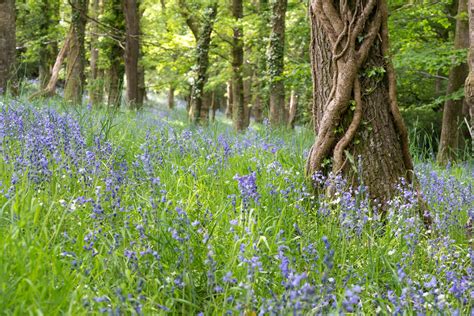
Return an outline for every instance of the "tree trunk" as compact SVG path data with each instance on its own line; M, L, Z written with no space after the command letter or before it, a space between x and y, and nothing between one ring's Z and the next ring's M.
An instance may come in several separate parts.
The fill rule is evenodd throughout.
M168 105L168 109L170 109L170 110L174 108L175 104L174 95L175 97L175 87L172 85L170 85L168 92L168 99L167 101Z
M186 111L188 114L188 118L192 117L191 116L191 100L192 86L188 86L187 88L185 100L186 100Z
M267 59L266 55L267 43L266 37L267 38L269 31L268 26L270 22L268 11L268 0L259 0L257 5L260 17L259 21L260 25L257 27L259 40L256 44L257 64L254 70L254 85L255 83L254 92L255 90L252 111L256 123L263 123L263 111L268 108L267 83L266 77L267 71Z
M255 96L254 102L253 111L254 118L256 123L262 123L263 121L263 98L259 92L257 92Z
M146 92L145 77L145 68L141 61L143 58L143 54L142 41L140 41L139 44L139 51L138 72L138 104L143 105L145 101L147 98ZM143 17L144 11L144 6L140 7L139 5L140 8L139 13L139 21L141 21ZM139 22L139 33L141 33L141 28Z
M66 78L66 83L64 93L65 100L75 104L81 104L82 100L85 78L84 67L85 69L85 49L84 42L87 10L88 6L88 0L70 0L72 11L71 25L72 27L71 39L69 45Z
M126 88L127 101L132 109L140 109L142 104L140 104L139 95L139 73L138 69L139 51L139 10L137 0L123 0L123 11L125 16L126 26L125 62L125 67L127 87Z
M287 6L287 0L277 0L273 3L271 22L271 28L268 65L270 80L270 122L272 126L279 126L285 124L285 94L283 77L284 65L285 30L285 18Z
M207 9L204 18L203 22L196 39L197 44L196 47L196 76L192 87L191 100L191 118L192 122L197 124L200 123L207 124L209 117L209 105L206 99L204 101L204 88L208 78L208 74L207 72L209 65L209 53L211 41L211 37L215 20L217 15L217 2L213 2Z
M48 83L49 79L50 72L49 65L49 53L47 49L43 47L43 48L40 49L39 54L38 78L40 89L45 89Z
M145 70L144 66L139 63L138 70L138 99L137 103L143 105L147 97L146 93L145 76Z
M15 0L4 0L0 2L0 95L6 92L9 84L13 80L15 67L16 53L16 41L15 8Z
M103 85L101 81L104 79L99 77L100 73L98 65L99 55L99 39L98 32L99 30L97 22L93 21L98 19L101 5L100 4L100 0L93 0L91 14L92 22L90 30L91 30L90 43L91 47L90 54L90 71L89 94L89 100L91 105L95 107L99 105L102 101L102 97Z
M245 116L243 82L243 29L241 23L243 16L243 5L242 0L232 0L232 15L235 21L235 25L233 29L232 61L233 75L232 74L233 102L232 101L233 122L234 128L238 131L243 131L245 128Z
M361 184L367 186L370 196L382 203L394 194L396 185L403 176L411 183L413 167L408 148L407 132L399 111L396 99L394 70L388 57L388 48L387 5L386 0L357 0L348 5L346 1L341 2L342 6L326 0L312 0L310 12L312 25L311 58L314 88L313 99L314 126L317 137L311 150L307 165L308 176L317 172L341 174L354 186ZM351 165L352 157L361 157L361 174L355 174ZM368 75L368 70L375 70L377 75Z
M108 18L105 22L113 27L113 28L119 34L114 34L113 38L109 37L105 37L102 44L107 54L107 60L108 68L104 70L106 77L104 81L105 89L107 93L107 102L108 106L116 107L120 107L122 99L122 93L125 70L124 61L124 41L125 26L123 22L125 19L123 10L121 4L121 0L112 0L104 2L104 11L108 13L106 16Z
M288 128L293 129L294 129L295 122L297 110L298 100L298 96L295 91L296 90L291 90L289 106L289 113L288 124Z
M200 115L199 119L195 122L205 125L209 124L209 117L211 98L211 93L209 92L204 92L202 98L201 106L200 111L199 110ZM192 112L195 113L197 112Z
M233 115L232 110L233 106L233 92L232 81L228 81L226 84L226 107L225 114L228 119L232 119Z
M211 92L211 100L210 104L211 112L211 121L214 122L215 120L215 118L216 112L219 106L218 99L217 95L215 90Z
M123 79L125 72L125 68L122 62L122 54L123 50L119 45L115 46L111 52L110 61L116 61L116 63L110 64L108 71L108 83L107 87L108 93L108 97L107 102L109 106L120 107L122 98Z
M438 163L445 164L449 161L458 159L460 154L462 141L462 125L464 122L462 113L464 98L459 100L447 100L444 105L442 127L440 142L437 158ZM456 23L455 40L454 45L456 49L469 48L469 27L468 22L463 19L462 14L467 12L467 0L459 0L458 9L458 18ZM468 63L463 63L452 68L449 75L449 79L447 91L447 95L454 93L463 87L469 71Z
M51 69L56 53L52 48L52 43L49 43L50 39L50 25L58 21L52 21L53 11L55 9L50 6L50 1L46 0L41 0L41 8L43 15L40 21L39 30L39 35L42 40L41 46L38 53L39 57L39 65L38 69L40 89L45 89L48 83ZM59 4L55 6L59 7Z
M469 43L470 41L468 60L469 70L469 74L466 79L465 84L465 94L467 109L466 114L468 113L470 118L469 123L469 132L471 140L471 149L474 149L474 2L469 0L468 14L469 12Z
M262 124L264 121L263 109L264 107L264 97L260 94L256 94L254 103L253 112L254 118L256 123L258 123Z
M50 80L53 66L54 66L55 60L58 54L57 43L50 43L49 46L45 46L40 49L39 53L39 57L38 76L39 86L41 90L45 90Z
M248 128L250 124L251 108L252 104L252 71L251 67L252 67L248 62L244 62L244 72L245 78L243 82L244 98L244 108L245 128ZM249 57L251 55L251 51L250 49L245 52Z

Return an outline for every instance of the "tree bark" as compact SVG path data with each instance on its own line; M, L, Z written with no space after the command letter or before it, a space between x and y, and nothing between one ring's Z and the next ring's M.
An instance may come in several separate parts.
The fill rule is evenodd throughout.
M174 94L175 96L175 87L172 85L170 85L168 92L168 97L167 101L168 105L168 109L173 109L175 105Z
M99 57L99 41L98 30L99 32L98 23L93 20L97 20L99 16L100 10L100 0L93 0L91 11L91 16L92 20L90 30L91 30L90 41L91 48L90 49L90 71L89 94L89 100L90 104L94 107L98 106L102 101L102 97L103 85L102 80L104 79L99 77L100 73L98 65Z
M228 119L232 119L233 115L232 110L233 106L233 92L232 81L228 81L226 84L226 107L225 114Z
M143 54L142 41L139 41L139 51L138 72L138 104L143 105L145 101L146 100L147 100L146 88L145 79L145 68L141 61L143 58ZM143 5L141 8L139 5L139 21L141 21L143 17L144 11L145 11ZM139 33L141 33L141 27L139 22Z
M284 65L285 33L285 18L287 6L287 0L277 0L273 3L271 22L271 28L268 65L270 81L270 122L272 126L286 125L285 90L283 77Z
M474 2L471 0L468 7L469 21L469 53L468 57L469 73L466 79L465 84L465 94L467 109L466 113L470 117L469 124L469 132L471 140L471 149L474 149Z
M139 54L139 9L137 0L123 0L122 4L126 23L126 33L125 56L125 65L126 81L127 85L126 89L127 101L132 109L140 109L142 105L140 102L139 93L139 72L138 68Z
M145 77L145 69L143 65L139 62L138 71L138 99L137 103L143 105L145 101L147 98L146 92Z
M124 54L125 38L123 35L125 31L124 19L125 20L123 9L121 4L121 0L109 0L111 1L104 2L106 23L112 26L117 34L114 34L113 38L109 37L104 38L103 43L103 48L106 53L107 63L107 69L104 70L106 77L104 81L105 89L107 93L107 104L111 107L120 107L122 99L122 93L125 70L124 61Z
M125 70L124 64L122 62L123 50L119 45L114 45L110 53L109 60L112 62L109 67L107 71L108 75L108 83L107 88L108 92L107 105L115 107L120 107L122 98L123 78L124 78Z
M71 24L72 28L71 39L69 45L67 65L66 76L66 83L64 93L65 100L74 104L81 104L82 100L85 78L84 67L85 69L85 49L84 42L87 10L88 6L88 0L72 0L70 1L72 12Z
M263 98L258 91L255 96L254 102L253 111L254 118L256 123L262 123L263 121Z
M209 117L211 98L211 92L204 92L202 96L201 107L199 112L200 116L197 121L195 119L195 123L199 123L205 125L209 124ZM195 113L197 112L192 112Z
M311 57L314 90L313 97L314 126L317 137L309 155L307 166L307 174L312 175L316 172L341 174L354 186L361 184L366 186L371 197L382 203L392 197L400 177L404 177L411 183L413 167L408 147L407 131L399 112L396 97L395 75L388 54L387 0L358 0L350 3L343 1L339 4L326 0L312 0L310 11L312 28ZM351 164L352 157L360 157L361 170L359 175L355 173ZM376 75L368 75L369 70L375 70Z
M445 164L451 160L456 160L459 158L462 145L462 125L464 122L462 113L463 105L465 98L458 100L447 100L444 105L442 127L440 142L437 158L438 163ZM462 14L467 12L467 0L459 0L458 9L458 18L456 23L455 40L454 45L455 49L469 48L469 25L467 21L460 17ZM463 87L469 71L467 62L453 67L450 71L447 91L447 95L454 93Z
M50 71L49 66L49 53L47 49L43 48L39 50L39 54L38 78L40 89L44 89L47 85L49 80Z
M218 102L218 98L214 89L211 93L211 99L210 103L211 113L211 121L214 122L215 120L215 118L216 112L219 106Z
M296 90L291 90L290 99L289 109L288 128L293 129L294 129L295 122L297 110L298 100L298 96L295 91Z
M244 98L244 115L245 123L244 121L245 128L248 128L250 124L251 111L252 107L252 85L253 87L252 80L252 68L251 70L252 65L250 65L247 61L245 62L244 63L244 78L243 82ZM251 49L247 49L244 54L251 55Z
M268 109L268 100L267 85L268 83L266 79L267 71L267 59L266 55L267 43L266 39L270 31L268 26L270 22L268 11L268 0L259 0L257 5L260 17L259 22L261 23L257 28L261 40L256 43L256 48L258 56L257 59L257 64L254 75L255 77L255 96L252 111L256 123L263 123L263 113L265 109Z
M54 62L54 59L58 52L53 48L58 45L55 43L50 43L50 34L51 36L50 26L59 22L53 20L54 11L59 11L59 3L51 4L51 1L47 0L41 0L41 8L43 15L40 22L39 29L39 35L42 40L41 46L38 53L39 57L39 65L38 70L39 76L40 89L45 89L48 83L50 76L52 66Z
M245 123L244 95L243 86L243 28L241 24L243 16L243 5L242 0L232 0L232 15L235 21L235 25L233 29L232 61L233 75L232 74L233 101L232 106L234 128L238 131L242 131L246 128Z
M204 90L208 77L209 57L209 53L211 41L211 37L215 20L217 15L217 2L213 2L206 10L203 22L196 39L197 44L196 47L196 76L192 87L191 98L191 118L192 122L198 124L200 123L207 124L209 119L209 107L208 100L204 100Z
M0 2L0 95L6 92L7 89L14 77L16 54L16 41L15 6L15 0L4 0Z

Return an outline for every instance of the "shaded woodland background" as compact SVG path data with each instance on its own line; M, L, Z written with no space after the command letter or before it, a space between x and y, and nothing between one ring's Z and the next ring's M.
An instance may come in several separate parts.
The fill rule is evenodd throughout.
M173 107L176 99L187 100L188 107L198 109L193 112L192 120L206 122L217 108L231 116L232 108L241 109L241 121L236 128L242 129L249 125L249 116L259 123L268 117L273 125L309 124L312 98L311 68L309 52L310 32L306 2L302 1L226 1L192 1L174 0L126 2L109 0L77 1L17 1L15 5L16 17L16 53L15 76L23 90L32 81L51 95L55 88L48 84L52 73L59 71L57 80L60 87L64 87L64 97L73 102L80 102L79 91L84 91L86 96L83 101L94 106L130 106L140 108L145 100L155 94L166 95L169 108ZM468 27L466 10L459 11L458 1L389 1L391 46L397 75L398 97L402 112L411 130L417 129L418 141L428 143L436 148L441 134L442 112L445 104L463 103L463 85L467 70ZM463 105L462 116L456 118L458 127L465 126L464 117L468 118L468 107ZM58 56L63 48L64 67L52 69ZM11 46L12 42L7 40L2 46ZM461 27L456 28L456 21L461 21ZM467 144L461 140L460 148Z

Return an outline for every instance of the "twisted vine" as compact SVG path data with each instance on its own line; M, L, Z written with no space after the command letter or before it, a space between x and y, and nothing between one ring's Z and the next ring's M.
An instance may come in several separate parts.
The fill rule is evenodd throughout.
M331 150L335 149L335 169L339 170L342 165L343 153L348 144L352 141L361 119L361 115L354 115L350 128L338 143L334 130L339 126L342 117L349 107L349 102L352 96L356 97L355 87L359 68L366 60L370 50L381 27L382 17L379 0L370 0L364 5L358 1L352 13L346 0L339 0L339 10L334 7L333 1L325 0L316 0L311 4L319 23L328 35L331 47L333 71L332 86L324 108L324 112L318 132L318 137L310 152L306 171L309 176L321 169L323 162L329 155ZM362 112L362 100L358 96L358 111ZM372 21L367 25L370 15L374 15ZM364 35L359 45L355 42Z

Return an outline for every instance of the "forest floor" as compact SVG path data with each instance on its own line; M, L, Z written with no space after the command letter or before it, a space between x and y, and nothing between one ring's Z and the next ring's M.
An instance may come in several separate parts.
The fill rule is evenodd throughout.
M468 315L472 312L474 260L464 226L474 210L474 167L471 161L440 169L430 160L416 159L416 171L434 220L433 230L427 233L416 214L418 200L412 190L400 188L400 195L392 200L386 226L382 222L361 187L347 190L341 181L336 200L314 195L304 175L305 158L313 138L309 129L294 131L272 130L267 126L254 125L244 134L236 134L226 122L218 121L205 128L189 126L184 111L153 110L140 113L112 113L102 110L63 107L53 102L33 103L3 99L0 109L0 312L8 314L171 314L189 315L326 314L331 313L400 314L428 313ZM418 157L417 148L413 146L413 154Z

